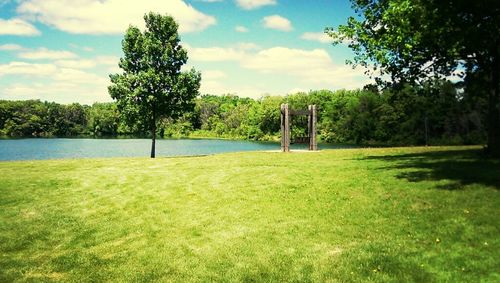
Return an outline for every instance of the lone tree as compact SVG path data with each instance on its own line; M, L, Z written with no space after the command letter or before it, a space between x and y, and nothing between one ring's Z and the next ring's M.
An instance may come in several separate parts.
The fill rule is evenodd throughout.
M136 123L141 124L150 131L152 137L151 158L155 158L155 144L157 124L160 118L176 118L186 111L191 111L194 106L194 99L198 94L201 79L201 75L193 69L186 72L181 72L181 68L186 62L188 58L186 50L179 44L180 40L177 30L178 26L173 18L151 12L144 16L146 29L143 33L136 26L129 26L122 42L124 57L120 59L119 66L124 71L120 74L110 74L111 84L108 88L111 97L117 101L118 108L129 124Z
M494 156L500 156L500 0L450 0L446 1L436 0L350 0L359 18L350 17L346 25L340 25L337 30L327 27L326 32L335 39L335 43L349 42L349 46L355 53L354 60L349 64L366 66L371 65L380 72L377 80L378 84L387 85L381 80L389 75L391 79L388 84L417 83L425 81L432 77L445 77L457 72L461 73L466 85L483 85L484 92L474 94L488 97L488 113L487 122L488 138L487 151Z

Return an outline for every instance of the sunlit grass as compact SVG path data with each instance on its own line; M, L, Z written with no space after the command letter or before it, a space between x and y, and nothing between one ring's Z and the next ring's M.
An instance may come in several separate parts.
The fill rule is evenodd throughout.
M500 219L499 215L500 161L481 159L479 148L471 147L416 148L332 150L318 153L237 153L198 157L144 159L133 158L0 162L0 281L152 281L349 281L492 282L500 280Z

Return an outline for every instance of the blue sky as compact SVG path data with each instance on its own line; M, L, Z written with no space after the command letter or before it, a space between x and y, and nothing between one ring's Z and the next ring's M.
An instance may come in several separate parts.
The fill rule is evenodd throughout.
M323 33L324 27L335 27L345 22L348 16L354 15L347 0L124 0L0 0L0 99L38 99L65 103L78 102L88 104L98 101L111 101L106 88L109 83L108 74L118 72L117 62L121 54L121 41L128 24L143 25L143 14L150 11L173 15L180 25L181 43L188 50L189 60L186 67L193 67L202 72L202 82L201 93L218 94L230 93L257 98L265 94L284 95L292 92L319 89L351 89L361 87L370 81L359 68L354 70L343 62L353 55L345 45L332 46L328 38Z

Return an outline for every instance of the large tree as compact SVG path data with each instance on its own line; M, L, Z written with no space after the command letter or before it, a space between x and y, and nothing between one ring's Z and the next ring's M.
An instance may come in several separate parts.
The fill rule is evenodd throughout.
M417 83L428 80L432 77L445 77L457 72L461 74L466 84L480 84L484 86L483 92L475 95L485 95L489 101L487 118L488 136L487 150L494 156L500 156L500 0L446 0L351 0L358 17L350 17L345 25L341 25L336 29L327 27L326 32L335 39L336 43L347 42L355 54L354 60L348 62L354 65L373 66L379 83L383 83L385 78L390 77L389 82L393 84L410 83Z
M124 56L120 59L119 67L124 71L120 74L109 75L112 83L107 89L113 99L117 100L118 107L121 113L130 124L137 124L144 125L150 132L152 137L151 158L155 158L155 143L158 121L162 118L177 118L194 107L194 98L199 94L201 75L193 69L186 72L181 72L181 67L186 63L188 58L186 50L179 43L178 26L172 17L150 12L144 16L146 29L143 33L136 26L129 26L122 42Z

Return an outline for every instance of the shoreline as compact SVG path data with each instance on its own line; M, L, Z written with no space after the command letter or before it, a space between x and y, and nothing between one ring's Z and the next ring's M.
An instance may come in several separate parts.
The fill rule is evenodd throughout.
M152 160L191 158L233 154L256 153L282 153L283 155L290 154L308 154L306 153L315 154L341 150L344 151L349 151L354 150L371 152L372 151L386 151L392 154L401 151L409 150L420 151L426 151L430 152L442 149L449 151L478 150L482 150L482 145L459 145L457 146L415 146L383 147L346 147L319 149L315 151L311 151L306 149L292 149L288 152L283 152L279 149L271 150L250 150L234 151L218 152L203 154L181 155L157 155L156 158L151 158L147 155L141 156L103 156L73 157L69 157L37 159L14 159L4 160L0 159L0 164L12 162L35 162L54 161L58 162L73 161L79 161L118 160L139 160L137 159Z

